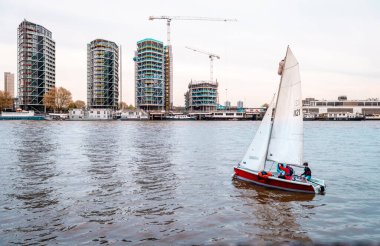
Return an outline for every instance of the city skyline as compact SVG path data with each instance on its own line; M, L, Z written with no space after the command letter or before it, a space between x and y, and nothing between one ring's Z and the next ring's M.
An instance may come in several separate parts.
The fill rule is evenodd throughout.
M109 13L102 11L102 3L94 0L90 6L87 2L69 2L64 5L52 4L44 5L42 1L1 1L0 6L0 19L4 34L0 40L0 52L3 58L0 62L0 72L17 73L17 28L23 19L42 25L53 33L56 44L56 85L65 87L72 92L74 99L86 100L86 44L92 40L99 38L110 40L123 47L123 101L134 105L134 63L133 59L137 41L146 38L166 41L166 24L163 20L149 21L148 16L154 15L195 16L233 18L239 19L237 23L222 23L187 21L176 21L172 23L171 39L173 52L173 94L175 106L184 106L184 94L190 80L206 80L209 76L209 59L184 48L188 45L200 48L222 56L214 64L214 76L219 82L219 101L224 102L227 98L234 106L240 99L247 107L258 106L268 101L276 90L279 78L276 73L279 60L284 56L286 47L289 44L299 59L303 86L303 97L313 97L323 99L333 99L340 95L346 95L352 99L362 99L370 97L380 97L380 74L378 70L380 63L378 43L380 39L376 32L380 19L379 3L374 1L355 2L351 1L324 1L316 3L307 3L299 1L275 2L257 2L239 1L232 3L225 1L195 1L190 7L174 1L161 3L149 1L142 11L136 4L120 2L112 2L108 4L113 11Z

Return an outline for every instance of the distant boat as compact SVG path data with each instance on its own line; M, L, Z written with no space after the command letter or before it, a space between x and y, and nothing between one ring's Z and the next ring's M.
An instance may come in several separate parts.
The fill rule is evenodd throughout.
M335 112L331 113L327 113L317 114L319 115L315 118L318 120L335 121L360 121L365 119L364 115L359 113L340 112Z
M366 115L365 117L365 120L380 120L380 114L374 114L370 115Z
M43 116L36 116L34 112L35 111L23 111L20 109L19 111L13 112L1 112L0 120L45 120L45 117Z
M244 157L240 163L234 167L234 176L238 179L250 182L259 185L289 191L309 193L323 193L326 187L323 180L312 178L308 181L299 176L294 175L292 180L283 179L278 177L279 173L271 170L276 168L279 163L302 167L303 159L303 113L302 108L301 85L298 62L288 46L287 50L277 96L273 98L255 136Z
M120 115L120 120L125 121L144 121L149 120L149 114L142 110L130 110L128 111L122 111Z
M188 115L180 114L174 114L176 115L172 115L164 116L163 119L166 120L196 120L196 118L197 117Z

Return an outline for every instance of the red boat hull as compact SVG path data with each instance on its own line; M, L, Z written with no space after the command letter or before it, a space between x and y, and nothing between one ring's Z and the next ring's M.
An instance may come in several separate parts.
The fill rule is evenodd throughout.
M235 167L234 170L236 178L249 182L259 185L271 188L279 189L284 190L296 192L310 193L315 194L316 192L313 186L309 183L303 183L289 180L281 179L274 177L263 178L259 177L257 173L248 171Z

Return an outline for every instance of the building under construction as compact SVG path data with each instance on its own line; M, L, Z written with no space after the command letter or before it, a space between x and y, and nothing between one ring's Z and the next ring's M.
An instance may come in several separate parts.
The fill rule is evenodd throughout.
M185 103L187 111L203 111L207 112L215 110L217 105L218 99L218 82L208 81L191 81L188 86L189 90L185 94Z
M101 39L96 39L87 45L87 104L89 108L106 108L117 109L118 105L119 91L119 66L118 62L119 58L119 47L113 42Z
M43 100L44 95L47 91L55 86L55 43L52 39L52 33L41 25L35 24L25 20L18 26L18 90L19 106L25 110L34 110L38 112L42 112L45 111Z
M136 106L138 109L149 110L165 110L165 100L166 90L170 93L171 88L166 88L165 83L165 58L163 42L150 38L137 41L137 50L134 57L135 65L135 92ZM169 64L166 70L169 73L173 72L170 69L171 65Z
M165 101L165 110L168 111L173 109L173 61L172 46L170 45L166 45L168 46L165 46L165 56L164 65L165 63L164 70L164 75L165 91L164 95Z

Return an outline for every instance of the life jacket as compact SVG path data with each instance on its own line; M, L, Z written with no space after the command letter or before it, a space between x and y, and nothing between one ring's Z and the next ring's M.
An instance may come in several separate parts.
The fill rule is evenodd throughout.
M262 171L258 173L259 178L267 179L269 176L272 176L272 173L270 172Z
M277 173L281 174L279 173L284 172L280 167L280 166L284 168L286 166L283 164L278 163L277 168Z

